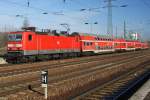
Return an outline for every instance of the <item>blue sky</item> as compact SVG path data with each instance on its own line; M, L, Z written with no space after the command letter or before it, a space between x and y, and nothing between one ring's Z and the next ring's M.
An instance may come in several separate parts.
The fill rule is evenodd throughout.
M107 29L107 8L102 8L102 7L106 6L105 0L66 0L66 3L63 3L63 0L29 0L30 2L30 7L27 7L27 0L0 0L0 30L5 29L5 27L13 28L17 28L21 27L23 22L23 18L17 17L14 16L16 15L20 15L27 16L29 20L30 26L35 26L39 28L39 29L44 28L48 28L60 30L64 30L66 29L59 24L63 23L67 23L70 25L71 31L84 32L88 33L90 32L98 34L105 34ZM114 4L112 5L120 6L126 4L129 6L125 8L115 7L113 9L113 26L114 33L115 35L116 25L117 27L119 36L123 34L123 21L126 20L127 26L127 30L131 30L136 31L141 33L143 38L150 40L150 12L149 14L150 8L150 1L148 0L118 0L111 2ZM101 8L96 10L92 11L82 11L81 13L80 9L89 9L91 8ZM92 30L90 29L91 25L85 25L86 21L87 22L92 24ZM97 26L93 24L94 22L98 22ZM47 12L49 14L44 15L43 12ZM60 14L55 14L53 13L58 13Z

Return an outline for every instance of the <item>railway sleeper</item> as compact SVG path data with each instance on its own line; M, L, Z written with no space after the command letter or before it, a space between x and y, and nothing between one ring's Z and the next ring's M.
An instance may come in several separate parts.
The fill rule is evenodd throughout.
M100 100L97 98L93 98L91 97L87 98L89 97L82 99L79 100Z
M99 98L100 95L92 94L94 95L88 96L90 97L87 96L86 98L96 98L94 99Z
M114 90L118 89L118 87L114 87L112 88L106 88L104 91L110 92Z
M107 100L109 100L111 97L111 99L115 98L119 98L118 97L120 94L121 93L126 90L127 90L130 85L131 87L134 81L135 83L135 80L140 79L138 78L144 74L138 74L138 76L137 77L133 77L132 73L130 76L129 74L130 78L122 77L123 79L122 81L122 78L120 82L119 80L113 81L114 84L113 85L115 88L119 88L115 91L107 91L106 87L107 88L109 87L105 86L107 87L103 86L103 89L105 90L100 90L99 92L101 93L96 93L98 92L94 93L96 92L90 93L88 97L93 97L92 95L96 94L98 96L94 97L96 98L96 97L99 98L98 95L102 96L103 97ZM107 84L108 86L111 84ZM112 85L112 81L111 83ZM111 88L110 86L109 88Z
M133 80L132 81L132 82L127 83L129 84L124 85L117 91L115 91L117 92L113 94L109 94L109 95L105 97L106 100L112 98L113 96L113 99L117 100L115 99L120 100L120 98L122 98L125 93L130 90L130 87L133 86L136 81L138 81L138 80L141 75L139 77Z

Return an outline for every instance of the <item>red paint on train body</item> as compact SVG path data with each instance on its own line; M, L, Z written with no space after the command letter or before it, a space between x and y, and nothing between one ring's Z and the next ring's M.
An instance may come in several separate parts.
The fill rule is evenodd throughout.
M148 48L148 43L144 42L137 41L131 40L126 40L122 38L114 38L111 36L105 36L88 34L84 33L80 34L80 33L72 35L62 35L54 34L50 32L45 32L25 31L21 31L19 32L10 32L8 35L9 40L8 41L8 45L7 49L8 51L8 61L11 57L14 59L18 59L16 58L17 56L15 55L19 55L25 57L42 55L46 55L65 54L69 54L67 53L73 54L71 53L77 54L75 53L81 54L87 52L95 53L114 52L120 50L129 50L144 49ZM12 56L13 54L13 58Z

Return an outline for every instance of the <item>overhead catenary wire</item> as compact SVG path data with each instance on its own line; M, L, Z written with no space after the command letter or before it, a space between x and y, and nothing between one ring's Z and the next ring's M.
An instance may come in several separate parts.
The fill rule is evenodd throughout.
M77 5L79 5L81 7L80 12L86 12L87 13L88 11L89 16L86 17L90 18L88 17L90 16L96 16L91 13L93 12L98 14L102 11L99 10L101 9L100 5L96 7L94 5L94 7L88 4L81 2L78 0L69 0L71 1ZM87 21L86 19L85 21Z
M29 8L33 9L37 11L42 11L43 13L46 12L49 14L55 15L59 15L57 14L61 12L59 11L51 11L37 7L31 6L29 0L28 0L27 4L29 5L27 7L26 4L24 4L12 1L8 0L1 0L7 3L13 4L19 6L27 8ZM62 13L62 15L63 15L63 14Z
M65 17L76 20L81 21L81 18L76 17L64 14L59 12L46 10L38 7L31 6L29 2L29 0L28 0L27 4L28 2L28 6L25 4L19 3L14 1L6 0L2 0L2 2L3 2L15 5L22 7L33 9L37 11L39 11L43 13L43 14L47 13L45 14L57 15L55 16L60 15L65 16Z
M71 0L72 2L76 3L76 5L78 5L82 7L82 9L79 10L85 9L83 7L86 7L88 10L91 10L92 8L93 12L100 12L100 11L96 11L97 10L101 9L101 7L99 6L98 7L94 7L86 4L84 4L76 0ZM94 10L95 10L95 11Z
M29 0L28 0L27 5L28 3L28 7L26 4L19 3L14 1L6 0L1 0L1 2L3 2L15 5L22 7L29 8L33 9L37 11L41 11L44 12L45 11L50 13L53 14L53 12L48 11L44 9L39 8L31 6L30 5Z
M9 4L17 6L24 7L26 8L35 10L41 13L42 15L42 13L54 15L58 15L59 13L52 11L47 10L39 7L35 7L32 5L31 4L29 1L30 0L26 0L26 3L25 4L13 1L9 0L1 0L1 1L6 3L6 4L10 3ZM70 16L69 14L62 14L64 13L63 11L61 16L60 14L60 17L64 16L66 18L73 19L78 21L82 23L84 23L84 21L85 19L80 16L79 17L77 16L78 17L74 16ZM13 17L15 16L17 15L13 15ZM28 14L30 15L29 12ZM80 14L80 11L79 12Z
M24 4L12 1L8 0L2 0L2 2L3 2L15 5L23 7L27 8L26 7L33 9L37 11L42 11L44 13L48 12L46 13L54 15L61 15L59 14L57 14L59 13L54 11L50 11L37 7L39 8L31 6L30 7L30 3L29 0L28 0L27 4L29 5L27 7L26 4ZM70 16L67 15L67 16L65 14L61 14L62 15L63 15L67 17L74 18L75 19L79 20L81 19L76 17ZM77 11L77 10L76 9L76 11Z

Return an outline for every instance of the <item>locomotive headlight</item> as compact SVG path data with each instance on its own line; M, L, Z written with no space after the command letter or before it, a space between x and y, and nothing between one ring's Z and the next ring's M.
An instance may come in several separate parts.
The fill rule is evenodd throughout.
M22 47L22 44L16 44L16 47Z
M14 44L8 44L8 47L14 47Z

